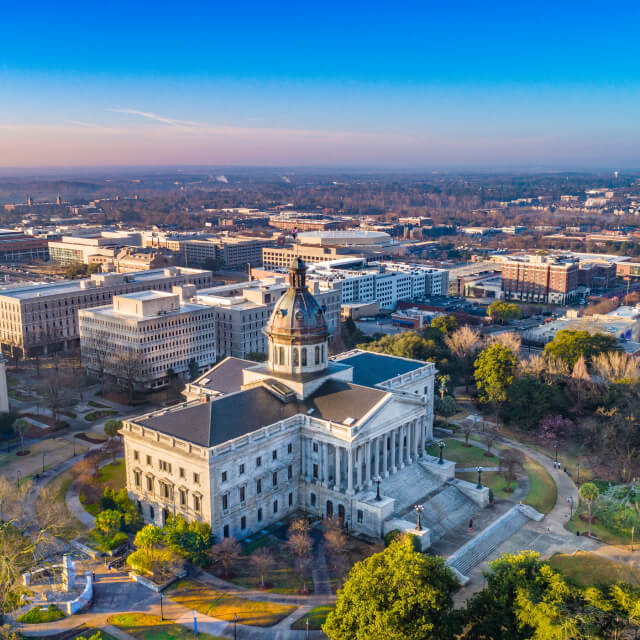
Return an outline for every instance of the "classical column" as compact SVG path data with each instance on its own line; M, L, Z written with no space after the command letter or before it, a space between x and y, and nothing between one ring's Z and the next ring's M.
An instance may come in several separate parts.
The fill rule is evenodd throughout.
M391 472L394 473L398 470L397 461L396 441L397 439L397 429L392 430L390 435L391 441Z
M356 447L355 457L356 467L356 491L360 491L362 484L362 446L358 446L360 447Z
M335 480L334 491L341 491L341 452L342 448L339 446L335 446Z
M371 464L372 452L371 450L372 446L372 441L370 440L365 443L366 458L365 477L365 486L371 486L373 474L372 473L372 462Z
M381 440L379 437L374 439L375 452L374 453L374 473L377 478L380 474L380 457L379 459L380 441Z
M419 429L420 431L419 424L419 420L417 419L412 422L413 438L413 461L417 463L418 457L418 451Z
M349 495L353 495L353 448L348 448L347 451L347 492Z
M323 479L323 486L328 487L329 485L329 463L328 446L329 446L327 442L322 442L322 457Z
M388 434L385 434L382 439L382 445L383 443L382 452L382 471L385 478L389 476L388 467L388 452L387 448L388 438Z
M401 425L399 429L399 468L402 469L405 467L404 442L405 432L405 425Z
M306 447L307 469L307 474L308 480L310 483L313 479L313 464L312 455L313 451L312 442L311 438L306 438Z

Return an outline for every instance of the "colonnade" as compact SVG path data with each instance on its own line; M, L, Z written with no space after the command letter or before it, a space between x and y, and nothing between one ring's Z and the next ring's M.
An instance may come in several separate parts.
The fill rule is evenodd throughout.
M426 423L427 417L423 416L389 430L383 434L374 436L359 443L340 445L319 439L304 436L302 442L302 473L307 482L315 482L333 490L353 494L372 486L376 477L386 478L393 473L416 461L425 454L425 445L427 434Z

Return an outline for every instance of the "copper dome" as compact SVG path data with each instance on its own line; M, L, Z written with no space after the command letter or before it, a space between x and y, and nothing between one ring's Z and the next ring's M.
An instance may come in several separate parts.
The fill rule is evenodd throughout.
M267 325L267 334L276 339L294 342L316 343L327 339L329 333L323 310L314 297L306 288L306 267L300 258L296 257L292 262L289 276L290 286L276 304Z

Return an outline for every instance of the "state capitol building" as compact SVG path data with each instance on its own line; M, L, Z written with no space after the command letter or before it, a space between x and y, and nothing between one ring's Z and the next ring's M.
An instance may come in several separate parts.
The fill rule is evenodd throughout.
M300 258L294 258L290 270L288 288L275 307L267 324L268 360L262 364L229 356L187 387L187 402L125 421L123 429L128 490L131 498L138 503L146 520L163 526L170 513L209 522L215 536L243 539L299 510L318 517L338 517L352 530L378 538L392 528L407 529L415 526L413 504L441 491L458 491L461 519L487 501L486 491L476 490L472 484L454 479L455 464L428 456L426 449L433 439L433 406L435 366L430 363L356 350L328 358L329 333L323 310L305 284L306 267ZM436 520L423 534L422 546L426 549L438 526Z

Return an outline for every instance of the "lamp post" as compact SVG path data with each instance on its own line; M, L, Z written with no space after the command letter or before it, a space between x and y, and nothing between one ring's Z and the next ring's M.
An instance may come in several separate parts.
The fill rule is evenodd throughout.
M160 593L160 601L161 617L161 621L164 621L163 608L163 595L164 594Z
M580 482L580 464L581 463L577 462L577 478L576 482L579 486Z
M632 536L631 547L631 551L633 554L634 550L634 542L635 526L632 526L631 531Z
M306 623L306 640L309 640L309 619L307 616L306 620L305 625Z
M42 472L44 475L45 469L45 453L43 450L42 459Z
M234 613L234 640L237 640L237 626L238 618L237 613Z
M479 466L475 468L478 474L478 482L476 486L477 489L481 489L482 488L481 477L483 471L483 467Z
M381 476L376 476L374 479L377 485L376 501L381 501L380 488L380 484L382 480Z
M558 441L556 441L554 442L555 454L555 465L557 468L558 464Z
M20 487L21 475L21 471L19 470L17 470L17 484L18 488Z
M419 504L418 504L413 508L416 510L417 514L417 520L416 529L417 531L421 531L421 515L424 510L424 506Z
M569 502L570 508L570 520L572 520L573 512L574 501L572 496L569 496L567 499L568 504Z
M439 455L439 460L438 464L442 465L443 463L444 465L443 456L443 451L446 445L444 441L440 441L438 444L440 452Z

